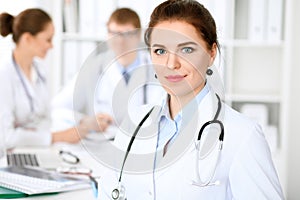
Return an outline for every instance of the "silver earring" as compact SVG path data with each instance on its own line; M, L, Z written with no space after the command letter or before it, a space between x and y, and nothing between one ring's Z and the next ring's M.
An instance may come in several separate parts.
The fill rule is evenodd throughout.
M210 76L213 74L213 70L211 69L207 69L206 73L209 77Z

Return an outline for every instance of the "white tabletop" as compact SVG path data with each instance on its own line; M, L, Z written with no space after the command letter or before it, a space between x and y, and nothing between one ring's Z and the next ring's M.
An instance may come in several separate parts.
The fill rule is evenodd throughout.
M79 167L83 167L88 168L92 170L92 175L99 181L101 175L104 171L106 169L102 163L101 165L101 159L98 155L99 153L103 154L108 153L108 146L111 146L111 140L105 140L101 139L97 140L97 138L93 137L93 142L91 139L87 140L84 140L78 144L74 145L62 143L56 144L52 146L47 148L43 147L24 147L16 149L17 152L33 152L44 151L50 151L54 149L62 150L61 149L71 152L75 155L79 157L80 160ZM50 195L32 196L24 198L19 198L28 200L33 199L31 200L46 199L56 200L67 199L77 200L88 199L97 199L94 194L92 187L73 191L64 192Z

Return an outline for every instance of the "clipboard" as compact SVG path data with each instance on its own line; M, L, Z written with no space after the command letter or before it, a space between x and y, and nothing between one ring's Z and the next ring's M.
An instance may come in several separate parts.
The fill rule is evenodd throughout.
M3 187L0 186L0 199L5 199L20 198L27 197L28 195L24 193L14 190Z
M3 187L0 186L0 199L11 199L22 198L31 196L35 196L52 195L60 193L58 192L49 193L37 194L30 195L14 190Z

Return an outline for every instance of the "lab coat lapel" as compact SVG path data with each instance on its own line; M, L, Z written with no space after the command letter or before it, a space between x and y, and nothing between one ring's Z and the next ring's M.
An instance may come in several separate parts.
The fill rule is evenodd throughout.
M97 96L99 102L103 102L102 103L98 105L103 107L96 109L101 111L105 111L113 115L119 124L123 118L125 112L127 107L122 104L119 103L121 98L123 102L124 100L125 105L127 105L127 101L126 88L125 82L122 80L122 76L120 72L116 62L114 62L114 63L108 66L105 70L103 75L99 81L98 84L99 84L98 97ZM111 105L104 105L108 103L109 103L109 101Z
M152 173L154 164L156 146L157 142L158 120L157 114L158 115L160 111L160 106L156 106L150 115L141 127L138 132L133 142L130 150L130 154L128 156L126 161L125 170L132 170L135 172L145 172ZM127 116L125 121L121 125L120 130L122 130L122 134L118 134L115 140L115 144L119 146L125 151L127 148L132 136L136 129L142 118L135 122L135 119L131 120L129 116ZM150 107L147 112L152 108ZM142 116L144 117L146 113Z
M45 102L47 102L49 101L48 92L46 84L39 76L36 68L34 66L32 69L32 73L31 77L32 77L31 83L28 79L24 74L22 70L19 71L22 73L20 73L24 81L25 86L28 91L29 94L32 99L32 103L34 108L34 112L35 114L43 116L47 111L49 108L49 104Z
M169 147L167 152L165 156L161 160L158 164L156 169L162 169L169 166L176 165L176 163L179 159L183 159L188 156L193 156L193 152L195 149L195 142L197 139L199 131L203 124L213 119L215 113L217 109L217 101L216 97L214 93L209 92L203 99L198 106L198 112L192 112L192 116L188 116L188 113L184 114L183 112L183 120L186 116L188 120L184 121L183 122L180 133L173 144ZM169 170L163 170L155 175L156 181L165 173ZM188 112L193 110L193 103L189 109L188 107Z
M125 82L120 79L122 79L122 75L119 70L118 67L117 62L115 62L112 64L107 69L106 67L106 71L109 73L104 72L107 77L107 80L111 83L116 85L120 84L121 81L125 86Z
M136 68L131 72L129 81L128 86L129 84L130 88L135 89L139 87L144 85L147 80L146 74L147 70L147 66L141 66Z

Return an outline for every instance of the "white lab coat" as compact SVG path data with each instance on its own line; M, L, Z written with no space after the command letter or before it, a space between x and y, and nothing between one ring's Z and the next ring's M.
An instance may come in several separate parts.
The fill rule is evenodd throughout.
M0 67L0 115L1 127L5 133L6 139L7 147L11 147L29 145L51 145L51 135L50 128L51 124L49 112L50 110L50 104L46 82L42 81L39 77L37 71L33 67L32 74L32 81L29 81L24 74L21 69L19 70L32 99L34 109L33 113L31 110L30 101L14 66L12 58L11 57L4 65ZM35 64L40 74L45 77L43 68L39 66L37 60Z
M71 122L75 116L75 123L79 122L84 114L92 116L98 113L106 113L111 115L118 122L122 121L125 114L128 113L133 113L145 104L154 104L165 92L154 77L153 68L150 63L149 52L144 50L138 51L138 57L141 62L141 66L138 66L133 72L127 86L124 80L117 64L116 57L111 50L107 51L94 56L90 56L77 75L73 78L71 82L64 87L53 99L52 104L54 112L61 112L58 110L68 110L73 111L69 117L69 119L61 119Z
M161 200L170 199L174 200L185 199L191 200L196 199L214 200L218 199L222 200L226 199L251 200L257 199L262 200L277 200L284 199L282 191L266 140L259 125L244 117L240 114L224 104L222 104L222 112L218 119L222 121L224 125L224 140L223 147L212 182L219 181L219 185L201 187L192 185L191 182L197 180L196 165L196 155L195 142L201 126L206 122L213 119L216 109L217 101L215 95L209 92L200 103L196 112L192 114L190 119L188 115L182 115L188 117L187 124L168 151L164 157L160 157L160 152L157 152L156 159L158 162L153 175L153 163L155 159L155 155L157 139L157 127L160 114L158 109L154 110L139 132L133 144L126 162L122 178L122 184L126 187L127 200L148 200L152 199ZM132 134L135 128L131 122L124 122L115 140L115 154L110 156L120 160L106 164L120 169L125 154L120 155L119 149L125 151L131 138L128 133ZM100 188L99 193L100 199L111 199L111 192L118 184L119 170L107 169L107 171L100 181ZM207 171L213 170L212 162L212 158L217 149L218 145L216 145L212 153L198 164L201 166L200 176L205 176Z

